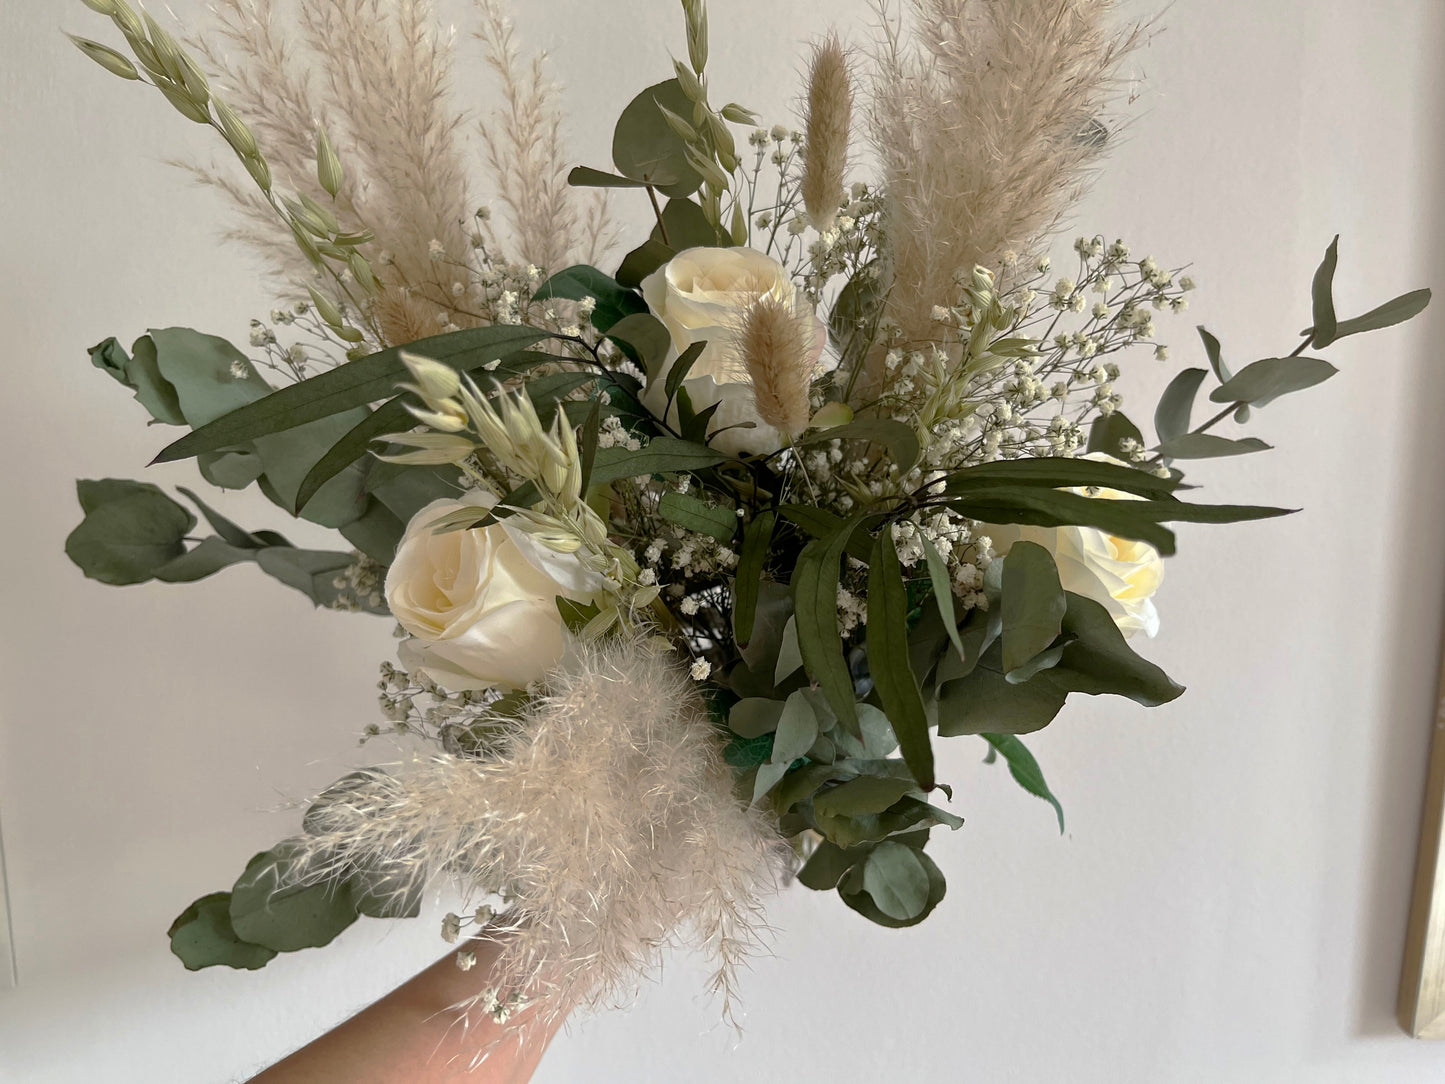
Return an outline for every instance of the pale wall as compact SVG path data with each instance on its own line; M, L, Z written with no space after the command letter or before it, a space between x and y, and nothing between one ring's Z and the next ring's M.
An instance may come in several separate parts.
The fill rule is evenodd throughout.
M1434 1081L1445 1078L1445 1046L1407 1041L1391 1020L1439 649L1445 527L1445 370L1435 346L1445 328L1439 309L1411 328L1340 346L1341 375L1325 388L1263 411L1254 430L1279 450L1199 470L1213 499L1276 501L1305 509L1286 521L1185 531L1161 598L1165 628L1151 652L1192 689L1180 702L1149 714L1126 703L1080 702L1033 744L1069 815L1067 835L970 742L942 753L969 824L934 847L950 879L949 897L923 928L894 933L867 926L834 900L796 889L775 903L776 957L757 961L744 982L745 1036L718 1027L695 966L679 960L633 1009L580 1023L550 1053L538 1081L882 1081L924 1076L960 1081ZM248 318L271 307L241 254L215 245L216 205L161 161L210 144L151 96L94 71L57 32L105 29L79 4L0 0L0 316L5 426L0 780L21 986L0 994L0 1081L37 1084L236 1080L327 1027L439 954L432 924L361 924L327 952L283 958L261 973L185 973L167 953L163 930L187 900L228 883L251 853L293 830L295 814L268 811L331 780L359 757L353 736L372 716L374 665L390 647L383 624L320 612L244 568L192 587L115 590L84 581L60 550L77 517L72 478L138 474L165 438L83 355L91 342L181 322L242 340ZM1341 307L1356 310L1419 284L1441 285L1444 5L1435 0L1180 0L1140 65L1148 80L1130 138L1079 216L1081 228L1122 235L1166 262L1194 261L1195 309L1171 326L1177 357L1200 363L1192 324L1207 321L1235 360L1285 348L1308 319L1307 280L1331 234L1342 232ZM612 118L644 77L663 78L683 44L672 0L530 0L521 24L568 73L579 155L602 165ZM719 95L766 107L796 93L794 43L835 20L856 29L868 14L864 0L713 0L713 68ZM258 499L219 502L257 525L283 526ZM1152 403L1163 373L1144 358L1131 385ZM183 465L146 476L185 484Z

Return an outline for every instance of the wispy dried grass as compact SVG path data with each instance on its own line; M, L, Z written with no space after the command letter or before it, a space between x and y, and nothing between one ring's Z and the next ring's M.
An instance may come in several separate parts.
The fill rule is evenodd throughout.
M436 332L447 321L465 325L473 321L449 299L452 285L472 262L475 202L468 178L469 113L455 102L451 86L457 43L455 31L439 27L432 0L214 0L212 26L186 37L236 112L251 126L279 182L334 208L345 230L371 229L377 240L364 250L385 291L377 306L378 321L393 345ZM557 88L547 80L544 55L523 58L500 0L477 0L485 58L499 76L502 107L481 133L491 187L513 220L501 245L488 230L488 253L494 260L549 269L600 257L613 241L605 200L579 194L565 185L568 162ZM241 218L226 236L250 244L291 284L309 280L312 271L284 225L242 176L220 168L193 165L190 172L231 199ZM314 177L317 126L324 127L344 162L345 184L334 203Z
M831 34L814 46L809 64L805 126L805 156L800 188L811 222L819 232L828 230L836 216L843 198L843 181L848 162L854 94L847 52L837 34Z
M930 339L932 306L950 303L956 293L955 278L978 265L997 269L1008 251L1027 253L1058 225L1067 207L1078 197L1107 142L1106 112L1117 89L1120 62L1144 38L1142 25L1112 25L1112 0L907 0L908 29L902 29L886 0L875 0L882 31L867 125L885 172L886 226L893 268L887 313L909 342Z
M773 886L779 844L775 831L732 795L732 777L695 688L677 663L640 642L585 648L502 739L497 756L483 761L439 756L392 776L377 774L340 800L314 810L301 846L312 875L379 863L411 870L413 877L451 877L475 900L500 891L509 907L497 927L502 952L473 1008L521 991L538 1004L527 1025L542 1026L580 1005L604 1005L628 998L668 944L691 944L708 951L715 966L714 987L727 1001L738 965L757 946L764 927L761 900Z
M545 54L539 52L524 62L515 40L515 31L501 0L475 0L482 20L476 37L482 42L488 63L499 79L503 105L482 121L480 132L499 199L508 209L514 236L511 243L531 263L555 270L574 262L596 262L615 242L605 191L594 190L585 197L566 183L571 164L562 138L563 118L558 87L547 76Z

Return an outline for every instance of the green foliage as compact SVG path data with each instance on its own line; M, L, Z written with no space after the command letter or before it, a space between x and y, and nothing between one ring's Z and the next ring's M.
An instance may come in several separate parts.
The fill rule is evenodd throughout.
M692 115L692 104L676 78L648 87L625 108L616 125L612 149L614 165L624 178L655 187L671 198L687 197L701 186L703 178L689 161L686 142L667 122L662 109L679 116Z
M172 924L168 931L172 952L192 971L219 965L238 969L255 970L263 967L278 954L276 950L242 940L236 933L230 917L231 892L220 892L205 896L190 905Z
M723 542L730 542L736 534L739 522L735 512L730 508L710 505L694 496L670 490L663 495L659 505L659 514L665 519L695 533L704 534Z
M247 532L218 514L188 490L181 490L195 504L217 532L188 549L185 540L196 523L195 515L153 485L116 479L77 482L78 497L86 517L67 539L66 553L87 577L117 586L156 580L173 583L194 582L235 564L253 561L272 577L306 594L318 606L334 606L342 593L333 582L354 563L350 553L297 549L275 532ZM371 612L386 613L382 603ZM369 608L367 600L351 600Z
M733 629L735 641L740 645L746 645L751 638L757 610L758 596L776 523L776 513L766 509L745 526L733 596Z
M241 939L281 953L328 944L360 916L349 883L336 884L329 881L295 884L287 880L293 869L293 851L286 843L272 850L255 855L232 889L230 908L231 925Z
M918 439L913 427L891 419L870 418L858 420L827 429L811 431L798 441L799 445L804 446L836 440L861 440L879 444L888 450L891 461L897 465L902 473L906 473L917 462L920 451Z
M1010 548L1004 560L1002 606L1002 660L1006 674L1012 675L1050 647L1059 636L1066 609L1065 596L1052 555L1040 545L1021 540Z
M533 302L556 298L578 301L590 297L597 301L590 322L599 332L606 333L627 316L647 314L648 310L646 303L635 291L622 287L616 280L591 266L577 265L553 275L536 292Z
M115 586L146 582L187 551L183 540L196 523L195 517L153 485L114 479L77 482L78 495L86 519L68 536L65 547L67 555L90 578Z
M891 531L884 529L878 536L870 562L868 586L868 636L867 643L869 667L885 711L898 739L901 752L913 776L925 791L934 788L934 760L928 732L928 720L918 683L909 660L907 617L909 606L901 568Z
M837 596L842 556L855 528L862 525L865 517L852 517L829 537L814 540L804 547L795 565L791 584L799 645L808 673L823 690L832 708L852 734L858 734L858 720L853 682L843 652L837 617Z
M1159 440L1165 444L1184 436L1189 430L1193 404L1200 387L1208 374L1205 369L1187 368L1178 373L1166 389L1156 410L1154 423Z
M272 393L245 406L221 414L169 446L156 457L160 463L225 449L393 397L396 384L408 375L400 356L403 350L431 358L464 372L481 370L484 365L507 357L549 337L548 333L524 327L501 325L464 330L408 344L406 348L390 348L342 365Z
M1015 781L1026 791L1048 802L1056 812L1060 833L1064 833L1065 825L1064 814L1061 805L1049 788L1037 761L1019 738L1011 734L992 734L986 733L982 735L993 751L1003 756Z
M1261 407L1284 395L1317 385L1339 372L1332 364L1319 359L1296 356L1263 359L1252 363L1241 370L1229 380L1211 392L1210 399L1217 403L1245 403L1255 407Z
M1224 457L1272 450L1272 446L1257 438L1231 439L1208 433L1186 433L1163 442L1159 449L1160 455L1167 459L1183 459L1187 460Z
M1146 443L1140 430L1123 413L1116 410L1112 413L1099 415L1092 423L1086 449L1090 453L1100 452L1123 459L1121 445L1124 440L1135 440L1141 447Z
M1336 337L1338 324L1333 299L1333 282L1338 262L1338 234L1328 247L1324 258L1316 272L1312 284L1312 301L1314 325L1311 332L1311 348L1320 349L1330 344Z

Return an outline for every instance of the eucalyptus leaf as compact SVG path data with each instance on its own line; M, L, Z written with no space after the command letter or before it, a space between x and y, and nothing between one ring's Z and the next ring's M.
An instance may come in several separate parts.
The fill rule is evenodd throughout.
M929 857L920 850L913 850L919 864L923 869L928 882L928 894L922 910L908 919L899 919L883 911L866 890L866 882L860 877L855 885L849 883L858 866L854 867L840 882L838 889L841 898L851 908L877 924L892 928L901 928L915 925L925 920L944 897L946 890L946 882L942 873Z
M1067 595L1068 607L1063 624L1063 631L1074 638L1065 648L1060 663L1018 689L1027 689L1045 682L1064 692L1079 692L1092 695L1108 694L1124 696L1148 707L1170 702L1183 694L1185 688L1171 680L1163 670L1134 652L1109 613L1100 603L1069 591Z
M172 924L167 933L172 951L182 962L187 970L195 971L212 966L225 966L237 969L255 970L263 967L278 954L276 950L244 941L236 933L230 918L231 892L219 892L205 896L191 904Z
M238 936L248 942L281 952L291 951L328 944L355 921L358 915L350 885L345 882L293 883L290 878L295 871L295 845L284 843L254 857L232 889L229 911L232 925Z
M1220 341L1203 326L1199 325L1197 329L1204 347L1212 369L1217 379L1222 383L1227 383L1232 377L1231 372L1222 360L1222 353Z
M945 479L944 492L950 495L967 495L975 491L989 491L1000 485L1049 489L1091 487L1110 488L1148 498L1169 497L1177 487L1177 482L1131 466L1079 458L1053 457L1031 457L984 464L955 471Z
M1146 445L1142 433L1137 426L1120 411L1115 410L1111 413L1099 415L1092 423L1086 449L1090 453L1101 452L1122 459L1125 454L1122 447L1124 440L1134 440L1141 447Z
M1335 329L1334 341L1356 334L1387 328L1407 321L1425 310L1430 303L1432 295L1430 289L1420 289L1395 298L1361 316L1340 322Z
M158 570L185 553L184 539L197 522L193 514L153 485L116 479L79 482L76 489L86 518L67 536L65 552L87 577L112 585L126 585L144 582L154 577Z
M893 464L904 474L916 464L920 450L918 439L912 426L892 419L864 418L827 429L809 431L797 443L804 446L836 440L865 440L888 448Z
M620 447L599 449L594 466L592 484L596 486L623 479L660 473L683 472L700 470L728 461L731 456L703 445L667 437L656 437L639 452Z
M612 149L614 163L619 173L628 178L654 186L670 197L685 197L701 187L702 177L688 160L686 143L666 121L660 106L679 116L692 115L692 103L675 78L647 88L626 107L616 125Z
M1179 372L1167 387L1161 398L1155 414L1155 429L1160 441L1166 444L1185 435L1189 431L1193 406L1198 390L1208 374L1205 369L1189 368Z
M1320 349L1329 345L1336 338L1337 322L1333 296L1333 282L1338 262L1338 247L1339 237L1337 234L1328 247L1324 257L1313 278L1312 289L1313 326L1310 345L1314 349Z
M832 817L846 817L882 813L894 805L898 800L916 789L914 780L870 775L862 775L815 795L814 806L818 813Z
M780 685L789 677L798 671L803 662L797 634L795 617L790 617L784 628L774 669L774 683Z
M939 737L948 737L989 732L1018 734L1034 732L1050 724L1062 709L1068 693L1049 679L1052 669L1024 683L1010 683L1005 675L1001 644L994 642L964 677L940 684L936 708Z
M750 697L739 700L729 711L728 723L731 730L743 738L757 738L776 731L785 706L783 701L759 697Z
M918 536L922 544L935 602L942 623L960 658L965 657L965 648L958 629L951 582L947 565L934 544L928 537L920 532Z
M863 864L863 887L880 911L898 921L915 921L928 907L931 886L929 874L921 853L898 842L883 841L872 850Z
M631 288L638 288L646 278L668 262L677 254L677 250L658 239L650 238L641 245L627 253L619 267L615 276L620 285Z
M1337 373L1336 367L1324 360L1298 356L1264 359L1251 363L1211 393L1210 400L1219 403L1246 403L1254 407L1261 407L1280 397L1321 383Z
M648 307L639 294L623 287L614 279L589 265L576 265L553 275L535 293L533 300L540 301L556 298L577 301L591 297L597 302L591 317L591 324L600 332L605 333L627 316L648 313Z
M771 762L789 765L806 754L818 737L819 729L817 716L807 698L801 690L790 694L778 719L771 758Z
M1272 450L1272 446L1257 438L1232 439L1208 433L1186 433L1163 443L1159 449L1159 455L1169 459L1199 459L1232 456Z

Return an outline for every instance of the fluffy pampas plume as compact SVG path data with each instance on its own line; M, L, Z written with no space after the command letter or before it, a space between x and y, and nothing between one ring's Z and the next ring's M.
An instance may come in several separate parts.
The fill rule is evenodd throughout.
M883 33L868 120L870 134L886 174L885 222L893 272L887 315L908 342L930 340L932 306L953 303L959 273L965 283L974 265L998 269L1009 251L1025 254L1055 227L1103 150L1109 131L1101 123L1116 85L1120 62L1143 38L1140 25L1113 26L1111 0L906 0L912 29L908 44L884 0L879 0Z
M810 219L817 231L827 231L836 215L844 197L843 185L848 156L854 96L847 55L837 35L830 35L814 47L809 65L804 165L800 189Z
M375 772L308 814L308 835L298 841L307 878L357 867L399 869L403 892L425 879L454 879L476 904L495 894L502 899L492 931L505 931L499 961L470 1008L494 1009L523 1000L538 1006L526 1025L552 1021L576 1007L612 1004L629 996L668 944L688 944L708 952L716 966L714 986L727 1000L738 963L758 945L763 926L762 901L778 873L779 838L760 815L737 801L713 726L691 681L671 656L641 641L582 646L482 760L439 755L391 775Z
M765 293L745 308L734 331L734 351L747 370L759 418L791 438L801 435L809 420L809 390L820 347L816 317L807 310L798 311L771 293Z

